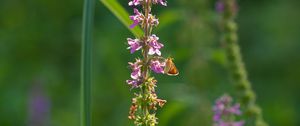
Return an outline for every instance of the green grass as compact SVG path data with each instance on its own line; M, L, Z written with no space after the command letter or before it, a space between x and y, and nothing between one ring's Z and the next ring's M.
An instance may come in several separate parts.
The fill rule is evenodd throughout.
M91 82L92 56L92 35L94 15L94 0L85 0L84 3L83 17L82 34L82 46L81 69L81 122L81 126L90 126L91 122L90 120L91 92Z

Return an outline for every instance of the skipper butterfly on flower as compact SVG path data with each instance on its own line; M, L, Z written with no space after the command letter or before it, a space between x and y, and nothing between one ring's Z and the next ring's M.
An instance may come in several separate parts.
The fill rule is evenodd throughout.
M165 62L166 64L164 71L164 73L170 76L176 76L180 73L179 72L172 60L174 59L170 58L167 58Z

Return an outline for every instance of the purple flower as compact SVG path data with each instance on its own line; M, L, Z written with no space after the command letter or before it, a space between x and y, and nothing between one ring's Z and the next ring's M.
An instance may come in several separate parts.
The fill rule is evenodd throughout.
M224 0L218 0L215 5L215 8L218 13L223 13L225 9L225 5ZM229 7L230 11L234 14L237 13L239 8L235 0L231 1L234 3Z
M133 79L138 79L141 75L141 69L142 65L141 64L141 60L140 59L136 59L136 62L134 63L129 62L129 64L132 70L131 77Z
M156 17L150 14L149 15L149 16L147 20L148 20L149 23L150 21L150 25L155 26L156 26L160 23L159 22L157 18L154 18Z
M131 24L130 27L131 28L133 28L137 25L144 20L144 15L137 10L139 9L134 8L134 14L136 15L131 15L130 18L133 22L132 26Z
M235 104L235 105L230 108L229 107L229 112L236 115L241 115L240 106L240 104Z
M232 99L231 97L227 95L223 95L221 98L217 99L213 108L214 114L213 119L215 123L214 126L242 126L244 125L244 121L240 121L236 122L233 120L227 120L225 121L222 119L223 117L226 118L233 116L240 115L241 113L240 109L240 105L237 103L232 106Z
M45 93L45 92L41 84L43 84L42 83L38 81L37 84L34 84L31 91L30 90L29 101L29 125L34 126L48 125L49 121L48 122L50 115L51 104L50 100Z
M167 1L165 0L153 0L153 3L156 4L158 3L164 6L167 6Z
M136 6L141 4L139 3L143 0L133 0L129 2L128 5L131 6Z
M225 122L221 121L221 122L218 123L220 124L216 124L213 126L243 126L244 125L244 121L232 122Z
M130 49L131 54L138 50L142 48L141 43L140 45L140 40L139 39L135 39L127 38L128 44L129 46L131 46L126 49Z
M135 80L126 80L126 84L127 83L133 87L131 88L138 88L138 86L143 82L139 79Z
M224 2L222 0L218 0L216 3L215 8L218 13L222 13L224 10Z
M156 54L160 56L161 54L160 50L164 45L158 42L158 38L159 39L156 35L151 35L153 36L150 36L148 41L149 43L150 48L148 53L149 55L153 55Z
M141 66L142 61L140 59L136 59L136 62L134 63L129 62L130 67L132 71L131 74L131 76L132 80L126 80L127 83L133 87L131 88L136 88L142 83L141 78L141 70L142 64Z
M164 64L164 62L162 63L157 60L152 60L150 64L150 68L156 73L164 73L165 62Z
M133 1L129 1L128 5L130 6L134 6L141 5L141 2L143 2L143 0L131 0ZM167 4L166 0L152 0L153 4L160 4L164 6L167 6ZM148 0L145 1L147 2Z

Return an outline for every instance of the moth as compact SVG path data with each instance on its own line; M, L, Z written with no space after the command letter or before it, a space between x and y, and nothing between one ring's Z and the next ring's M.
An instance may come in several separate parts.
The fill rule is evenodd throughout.
M175 76L179 74L179 72L172 60L174 59L172 58L167 58L165 62L166 64L164 69L164 73L170 76Z

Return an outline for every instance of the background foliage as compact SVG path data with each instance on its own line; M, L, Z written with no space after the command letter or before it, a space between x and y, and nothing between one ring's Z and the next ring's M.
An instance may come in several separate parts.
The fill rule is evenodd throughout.
M57 126L79 126L80 49L82 5L83 1L59 0L1 0L0 5L0 126L23 126L32 124L32 97L39 95L47 101L48 107L44 113L46 125ZM161 126L169 125L176 126L211 125L212 119L211 106L216 98L226 92L233 94L232 84L225 67L226 62L223 51L223 45L219 42L218 17L214 9L215 1L207 0L169 0L168 8L157 7L153 9L160 19L161 24L155 31L165 45L163 52L173 57L180 71L180 76L172 77L160 75L156 76L159 81L158 86L158 93L160 97L169 100L166 106L158 112ZM299 57L300 49L300 30L299 1L295 0L253 0L249 1L239 1L240 9L238 18L240 43L250 78L258 97L258 103L263 109L265 120L272 126L300 126L299 115L300 111L299 106L300 100L299 87L300 77ZM135 56L129 55L125 38L134 36L122 24L104 5L97 1L96 8L94 35L93 78L92 93L92 124L96 126L103 125L122 126L131 124L127 118L131 95L129 88L124 81L129 78L129 70L126 66L128 61L132 61ZM132 14L132 9L127 7L127 0L118 0Z

